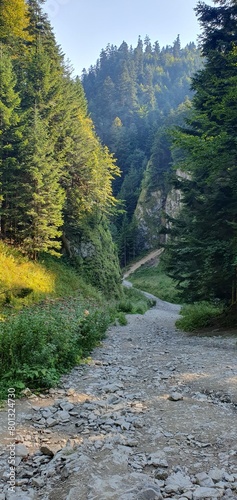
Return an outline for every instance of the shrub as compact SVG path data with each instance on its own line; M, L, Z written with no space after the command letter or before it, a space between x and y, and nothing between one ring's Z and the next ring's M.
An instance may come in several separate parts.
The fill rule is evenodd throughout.
M201 302L197 302L193 304L189 304L182 307L181 312L182 317L176 321L176 326L181 329L185 331L190 332L198 329L203 328L210 326L214 319L221 315L223 308L222 306L203 301Z
M150 299L147 298L140 290L136 290L136 289L132 287L130 288L125 288L124 291L124 297L118 304L118 310L125 313L136 314L144 314L149 308L153 306L155 302Z
M123 326L127 325L128 322L127 321L125 314L123 312L119 312L117 315L118 321L121 326Z
M110 315L103 309L96 309L91 306L89 311L85 308L83 303L77 299L66 301L51 301L43 306L26 309L10 317L4 322L0 323L0 374L1 380L0 391L4 392L4 386L9 385L22 389L25 385L35 389L47 388L56 384L61 374L77 364L93 349L104 336L110 321Z

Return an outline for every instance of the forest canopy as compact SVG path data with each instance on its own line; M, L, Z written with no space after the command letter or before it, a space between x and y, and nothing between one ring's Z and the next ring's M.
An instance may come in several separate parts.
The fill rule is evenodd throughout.
M61 50L57 44L49 22L42 9L43 0L2 0L0 4L0 43L1 47L0 66L0 179L1 191L0 224L1 238L17 246L34 258L42 251L60 255L62 233L71 234L72 230L80 235L85 217L98 217L108 213L115 202L112 190L112 180L120 173L113 157L105 146L101 144L95 132L93 123L88 114L86 101L80 80L72 78L70 69L65 63Z

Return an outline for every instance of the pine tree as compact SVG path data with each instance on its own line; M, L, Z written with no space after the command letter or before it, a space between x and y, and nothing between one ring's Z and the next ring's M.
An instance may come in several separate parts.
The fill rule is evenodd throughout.
M23 149L21 152L21 160L20 181L22 197L19 207L16 240L26 252L35 259L38 253L43 251L56 254L61 245L58 239L62 232L61 228L63 224L62 213L64 201L64 192L60 185L60 174L57 163L54 158L54 146L47 132L47 125L41 117L36 106L34 111L27 114L27 126L24 133Z
M193 87L195 91L193 116L188 122L189 128L176 133L176 145L182 152L177 167L187 171L188 179L178 181L178 185L182 189L184 208L178 220L173 222L172 237L169 244L170 252L170 259L168 267L171 273L179 279L184 292L184 297L192 300L199 299L221 298L229 302L236 302L236 280L237 226L236 216L237 206L236 120L237 98L236 90L237 78L236 74L237 54L232 42L237 33L237 7L226 1L219 7L209 7L202 3L198 4L197 11L204 28L202 39L203 54L206 58L206 67L193 79Z
M1 196L1 233L2 237L11 238L14 225L15 225L16 213L13 207L15 193L13 193L19 167L18 156L18 149L21 138L21 127L19 110L20 106L20 99L19 95L16 91L16 77L14 73L10 56L4 47L1 47L0 68L0 174Z

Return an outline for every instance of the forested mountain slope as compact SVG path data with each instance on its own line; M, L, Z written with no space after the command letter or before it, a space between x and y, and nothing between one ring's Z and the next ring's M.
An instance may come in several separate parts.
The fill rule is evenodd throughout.
M43 0L1 0L0 7L0 164L1 185L0 228L1 238L20 249L35 260L41 251L60 256L63 242L63 250L74 262L78 269L97 285L112 292L118 288L120 276L117 258L108 227L107 215L116 202L112 192L112 179L119 174L119 170L107 148L101 144L94 130L93 123L87 112L87 105L81 82L72 78L61 51L57 44L48 20L42 9ZM104 265L101 270L101 255L103 255Z
M146 169L146 184L152 184L152 189L160 188L165 189L165 198L168 190L164 187L164 172L170 171L170 144L165 129L176 123L181 123L190 106L190 100L193 94L190 88L191 77L201 66L201 60L199 52L193 43L188 44L185 48L181 48L179 35L171 46L160 48L158 41L153 46L148 35L143 42L139 36L136 48L130 47L124 41L119 48L110 44L102 51L96 65L83 73L82 81L88 102L88 106L98 134L102 140L114 154L122 171L122 176L114 181L114 194L125 201L124 206L126 213L117 218L114 230L116 239L119 245L122 263L124 263L144 247L144 237L148 248L153 245L146 235L140 235L140 244L136 236L136 222L133 217L141 190L141 183ZM153 243L157 244L157 237Z

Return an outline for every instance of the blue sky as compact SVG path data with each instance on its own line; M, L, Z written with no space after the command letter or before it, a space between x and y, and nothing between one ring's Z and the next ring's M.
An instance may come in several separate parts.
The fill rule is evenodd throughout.
M101 49L106 47L108 43L120 46L124 39L129 45L136 46L139 34L143 40L147 34L153 43L157 40L161 46L171 45L180 33L182 47L191 41L196 42L199 31L199 25L193 10L198 0L46 0L44 8L50 19L56 38L67 58L71 61L76 73L80 75L83 68L89 69L90 64L94 65L99 56ZM206 0L206 4L213 5L212 0Z

